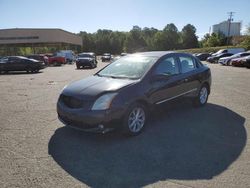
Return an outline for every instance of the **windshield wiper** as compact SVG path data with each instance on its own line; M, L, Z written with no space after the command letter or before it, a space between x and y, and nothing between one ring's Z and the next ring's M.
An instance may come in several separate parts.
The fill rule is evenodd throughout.
M101 75L98 73L94 74L100 77L103 77L103 75Z
M107 75L102 75L98 73L94 74L100 77L106 77L116 79L129 79L134 80L139 79L137 77L133 77L121 76Z

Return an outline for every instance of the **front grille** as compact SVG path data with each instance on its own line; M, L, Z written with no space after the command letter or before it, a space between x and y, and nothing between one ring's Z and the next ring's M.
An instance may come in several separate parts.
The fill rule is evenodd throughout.
M84 103L83 101L71 96L68 96L61 94L60 99L61 102L65 105L70 108L80 108L84 107Z
M73 127L81 129L87 129L94 128L95 126L84 123L74 120L70 119L65 116L63 116L59 115L59 117L65 124L70 126Z

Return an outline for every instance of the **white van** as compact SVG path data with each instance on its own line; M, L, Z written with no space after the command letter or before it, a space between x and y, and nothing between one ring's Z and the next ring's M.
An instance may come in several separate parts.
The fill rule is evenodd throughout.
M217 52L212 54L212 56L215 56L219 54L225 53L229 53L236 54L241 52L245 52L245 49L243 48L229 48L227 49L222 49L218 51Z

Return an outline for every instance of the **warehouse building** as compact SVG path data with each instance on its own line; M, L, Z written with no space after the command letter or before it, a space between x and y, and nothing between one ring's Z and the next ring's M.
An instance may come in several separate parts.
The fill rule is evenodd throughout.
M82 41L81 37L77 35L61 29L39 29L19 28L15 28L13 29L1 29L0 32L0 50L5 50L10 47L29 47L33 48L40 47L57 47L62 49L73 48L71 47L76 48L80 46L82 46Z

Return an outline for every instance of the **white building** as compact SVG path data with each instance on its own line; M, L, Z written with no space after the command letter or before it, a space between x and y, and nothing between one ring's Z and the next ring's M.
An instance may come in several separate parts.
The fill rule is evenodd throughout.
M226 21L222 22L218 24L213 25L212 28L212 33L217 33L221 32L226 36L228 36L229 25L229 21ZM229 36L240 36L241 24L241 22L231 22L230 27L230 31Z

